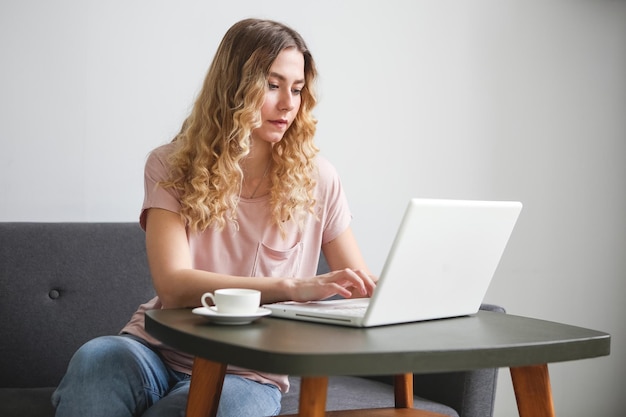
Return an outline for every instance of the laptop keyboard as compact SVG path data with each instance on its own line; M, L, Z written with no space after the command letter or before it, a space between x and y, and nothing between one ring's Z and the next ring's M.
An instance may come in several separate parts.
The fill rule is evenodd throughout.
M321 312L327 314L343 315L346 316L359 317L364 315L367 309L367 306L362 304L358 305L344 305L340 304L334 305L330 304L322 307L320 306L316 306L315 309L317 312Z

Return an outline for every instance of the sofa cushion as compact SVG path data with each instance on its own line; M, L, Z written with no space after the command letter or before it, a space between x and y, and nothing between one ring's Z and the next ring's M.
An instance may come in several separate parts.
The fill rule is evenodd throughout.
M27 388L57 386L73 353L85 342L100 335L117 333L129 319L138 305L152 297L154 293L150 278L145 249L145 235L137 223L0 223L0 325L0 387Z

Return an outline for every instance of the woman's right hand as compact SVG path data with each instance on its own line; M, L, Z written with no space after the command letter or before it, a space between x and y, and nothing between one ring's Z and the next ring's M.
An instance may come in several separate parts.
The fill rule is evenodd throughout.
M310 278L290 279L290 287L291 299L298 302L315 301L327 298L335 295L339 295L346 298L350 298L371 297L376 286L377 277L370 275L365 271L346 268Z

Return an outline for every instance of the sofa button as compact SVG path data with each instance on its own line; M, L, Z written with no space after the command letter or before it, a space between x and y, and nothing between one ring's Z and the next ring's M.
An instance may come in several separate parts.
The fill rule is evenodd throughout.
M55 299L59 298L60 294L60 292L58 290L54 289L49 292L49 297L54 300Z

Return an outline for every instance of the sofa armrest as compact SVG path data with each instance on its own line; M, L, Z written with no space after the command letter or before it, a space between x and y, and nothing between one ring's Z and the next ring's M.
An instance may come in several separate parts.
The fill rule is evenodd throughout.
M497 385L498 369L490 368L470 371L433 374L414 375L414 392L418 395L447 405L455 409L461 417L486 417L493 416L495 398ZM501 313L505 313L505 308L492 304L482 304L479 310Z
M416 394L434 401L447 405L455 409L461 417L486 417L493 416L498 369L481 369L472 371L426 375L414 375L414 390Z
M497 385L498 369L481 369L471 371L428 374L414 374L414 393L418 396L450 407L456 410L460 417L488 417L493 416L496 389ZM505 309L499 306L491 304L482 304L480 310L505 313ZM367 377L368 378L392 384L392 377L388 376Z

